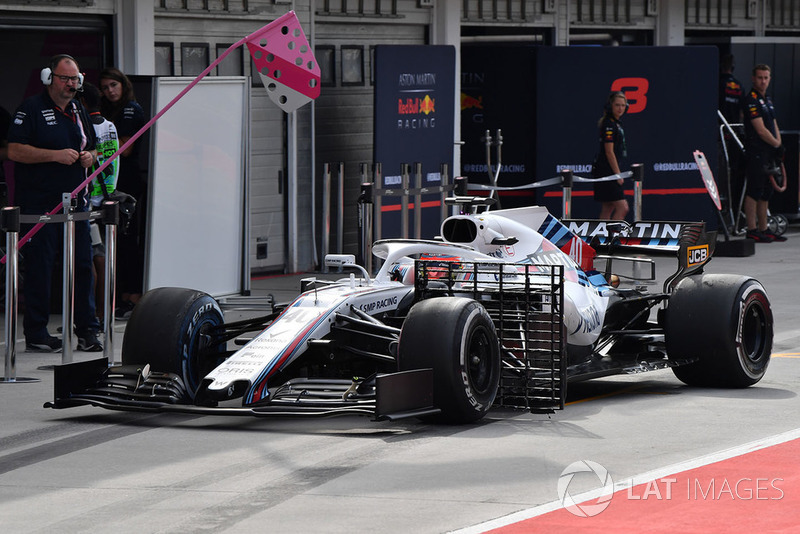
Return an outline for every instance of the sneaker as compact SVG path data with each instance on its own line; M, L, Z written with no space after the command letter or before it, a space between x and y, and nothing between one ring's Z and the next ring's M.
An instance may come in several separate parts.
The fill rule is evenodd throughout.
M128 319L132 312L135 305L129 301L123 301L115 310L114 315L116 319Z
M26 341L26 351L31 352L60 352L62 349L62 341L55 337L47 335L49 336L36 340L30 340Z
M769 234L758 230L747 230L746 237L753 240L758 243L770 243L774 240Z
M103 351L103 347L97 337L94 333L88 333L82 337L78 337L77 350L87 352L99 352Z
M768 230L763 233L767 236L774 242L783 242L787 241L787 238L782 235L778 235Z

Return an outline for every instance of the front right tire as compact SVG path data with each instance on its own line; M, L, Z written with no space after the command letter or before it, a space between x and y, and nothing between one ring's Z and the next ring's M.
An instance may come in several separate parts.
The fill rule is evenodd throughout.
M466 423L475 421L483 417L492 405L498 391L501 367L499 344L494 324L483 306L471 299L451 297L442 297L421 301L412 307L402 327L399 343L399 360L401 370L428 368L433 368L434 392L434 406L441 410L441 414L435 420L448 423Z

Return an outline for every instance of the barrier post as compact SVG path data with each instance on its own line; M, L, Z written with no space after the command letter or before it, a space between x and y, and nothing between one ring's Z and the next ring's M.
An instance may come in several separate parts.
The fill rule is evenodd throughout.
M442 190L440 194L440 222L443 222L448 217L447 208L445 203L445 199L447 196L447 187L449 183L449 167L447 163L443 163L441 166L441 182Z
M571 211L573 180L573 174L571 170L567 169L561 171L563 195L562 198L562 219L572 219Z
M108 360L110 366L114 363L114 326L115 318L114 314L115 304L116 276L116 260L117 252L116 243L119 220L119 204L115 201L104 201L102 205L103 213L102 221L105 226L105 246L106 250L105 259L104 316L103 322L104 328L104 355Z
M374 214L373 219L374 223L374 237L375 241L382 239L382 196L378 193L374 198ZM374 176L373 183L377 189L381 190L384 186L382 176L382 165L379 161L374 164Z
M422 167L422 162L415 162L415 187L416 191L414 198L414 219L415 239L421 239L422 213L422 195L421 190L423 186Z
M322 222L323 226L322 239L322 248L321 255L323 259L329 253L330 245L330 200L331 174L330 163L324 163L323 168ZM324 263L323 272L328 272L328 267Z
M467 177L460 176L454 178L454 188L453 192L454 196L465 196L469 194L468 185L468 181ZM452 212L454 215L464 213L458 206L454 204L452 208Z
M344 187L345 173L344 162L339 162L338 171L337 194L337 253L341 254L343 251L343 241L344 195Z
M0 212L0 226L6 233L6 259L5 286L6 290L5 301L5 372L4 377L0 378L0 383L39 382L37 378L16 377L16 336L18 313L18 243L20 227L20 212L19 207L4 207Z
M362 182L359 200L359 217L361 225L361 244L360 248L362 255L362 263L368 272L372 274L372 255L371 251L372 245L372 214L373 192L373 184L368 182ZM362 176L366 178L363 172ZM365 168L367 164L363 164Z
M409 223L408 218L409 204L408 195L410 175L410 165L404 162L401 166L401 188L402 192L401 201L401 237L406 240L409 236Z
M642 187L644 166L640 163L631 165L631 170L633 174L634 186L634 221L637 222L642 220Z
M70 193L62 193L62 205L66 220L64 224L63 242L63 275L62 280L63 284L62 299L62 364L73 363L73 336L74 286L74 274L75 252L74 248L75 232L75 223L72 217L72 199Z

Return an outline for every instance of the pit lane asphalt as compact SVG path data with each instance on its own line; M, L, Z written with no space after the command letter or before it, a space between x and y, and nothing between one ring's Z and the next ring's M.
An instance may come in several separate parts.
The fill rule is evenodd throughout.
M212 416L160 415L117 412L88 407L60 410L43 409L42 404L52 398L52 371L47 366L60 363L62 355L26 353L22 342L17 345L17 377L40 378L40 382L0 384L0 529L4 532L234 532L276 530L283 532L443 532L458 529L557 500L557 478L570 463L587 458L604 466L616 481L800 428L797 394L800 389L800 265L800 230L791 226L786 243L758 245L754 257L713 259L706 272L751 274L765 285L775 316L774 357L762 382L744 390L719 390L685 387L668 371L603 379L570 386L567 409L552 416L493 410L481 423L463 426L436 426L413 421L375 423L360 417L274 420ZM300 276L254 279L254 295L272 294L279 303L297 294ZM75 352L76 362L96 355ZM672 271L659 262L660 277ZM53 317L53 332L61 317Z

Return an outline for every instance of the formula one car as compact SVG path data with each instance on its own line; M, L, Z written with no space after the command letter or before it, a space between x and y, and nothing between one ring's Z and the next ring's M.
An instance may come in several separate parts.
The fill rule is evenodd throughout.
M462 211L442 222L440 238L428 241L392 239L375 242L373 253L384 261L374 278L349 255L328 255L326 264L360 272L337 281L304 280L301 295L266 317L226 324L218 302L205 293L179 287L149 290L137 305L126 327L120 366L109 367L106 358L56 367L55 400L45 406L60 408L89 404L110 409L266 416L365 414L378 420L417 417L452 423L476 421L495 404L545 412L563 408L568 381L669 368L686 384L719 387L746 387L761 380L771 357L773 318L767 294L759 282L747 276L703 274L703 267L712 257L716 234L705 232L703 223L659 222L558 221L540 206L475 213L492 199L458 196L448 200ZM662 291L650 292L655 285L655 261L643 253L678 255L678 269L664 281ZM244 345L230 352L227 345Z

